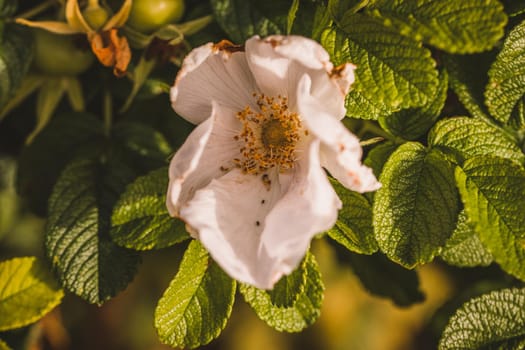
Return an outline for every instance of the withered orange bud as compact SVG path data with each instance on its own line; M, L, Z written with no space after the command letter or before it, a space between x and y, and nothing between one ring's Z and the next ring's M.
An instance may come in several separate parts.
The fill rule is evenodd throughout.
M117 29L113 28L112 29L98 33L92 35L90 39L92 51L103 65L109 67L113 67L113 72L115 76L120 77L124 76L131 58L131 51L127 39L124 37L119 37L118 34Z

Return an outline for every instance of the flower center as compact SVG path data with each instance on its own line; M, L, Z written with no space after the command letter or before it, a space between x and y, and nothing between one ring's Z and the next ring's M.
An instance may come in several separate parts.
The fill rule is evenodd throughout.
M261 94L253 94L259 110L255 112L248 106L235 115L242 124L241 132L233 138L243 141L240 152L241 157L234 159L235 165L245 173L258 175L276 166L281 173L293 168L296 158L296 146L301 137L302 125L298 114L290 111L288 107L288 98L280 95L276 97L271 97Z

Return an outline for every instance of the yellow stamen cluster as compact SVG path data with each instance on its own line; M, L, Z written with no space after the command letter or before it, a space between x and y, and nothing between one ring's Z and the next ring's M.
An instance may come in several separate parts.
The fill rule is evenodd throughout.
M257 112L247 106L236 115L242 124L241 132L235 136L235 140L243 141L240 150L240 157L233 160L235 164L245 173L258 175L276 166L281 173L293 168L296 159L296 145L300 139L300 134L302 127L299 115L290 111L288 105L288 98L280 95L276 97L270 97L263 94L253 93L258 108Z

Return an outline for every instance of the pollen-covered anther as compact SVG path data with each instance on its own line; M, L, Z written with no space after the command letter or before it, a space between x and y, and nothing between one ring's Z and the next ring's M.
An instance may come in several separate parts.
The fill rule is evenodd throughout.
M258 110L254 110L249 106L238 112L236 116L242 124L241 132L233 138L241 145L239 151L242 157L234 160L235 165L248 174L260 174L269 169L276 167L281 173L293 168L296 158L296 146L304 132L298 114L289 110L287 97L282 96L272 97L261 94L253 93Z

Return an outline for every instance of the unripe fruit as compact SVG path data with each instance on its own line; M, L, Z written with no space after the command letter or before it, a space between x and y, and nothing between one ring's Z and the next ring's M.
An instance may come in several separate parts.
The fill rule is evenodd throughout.
M142 33L147 34L151 33L165 25L179 21L183 15L185 7L183 0L134 0L132 4L130 15L126 24L132 28Z

